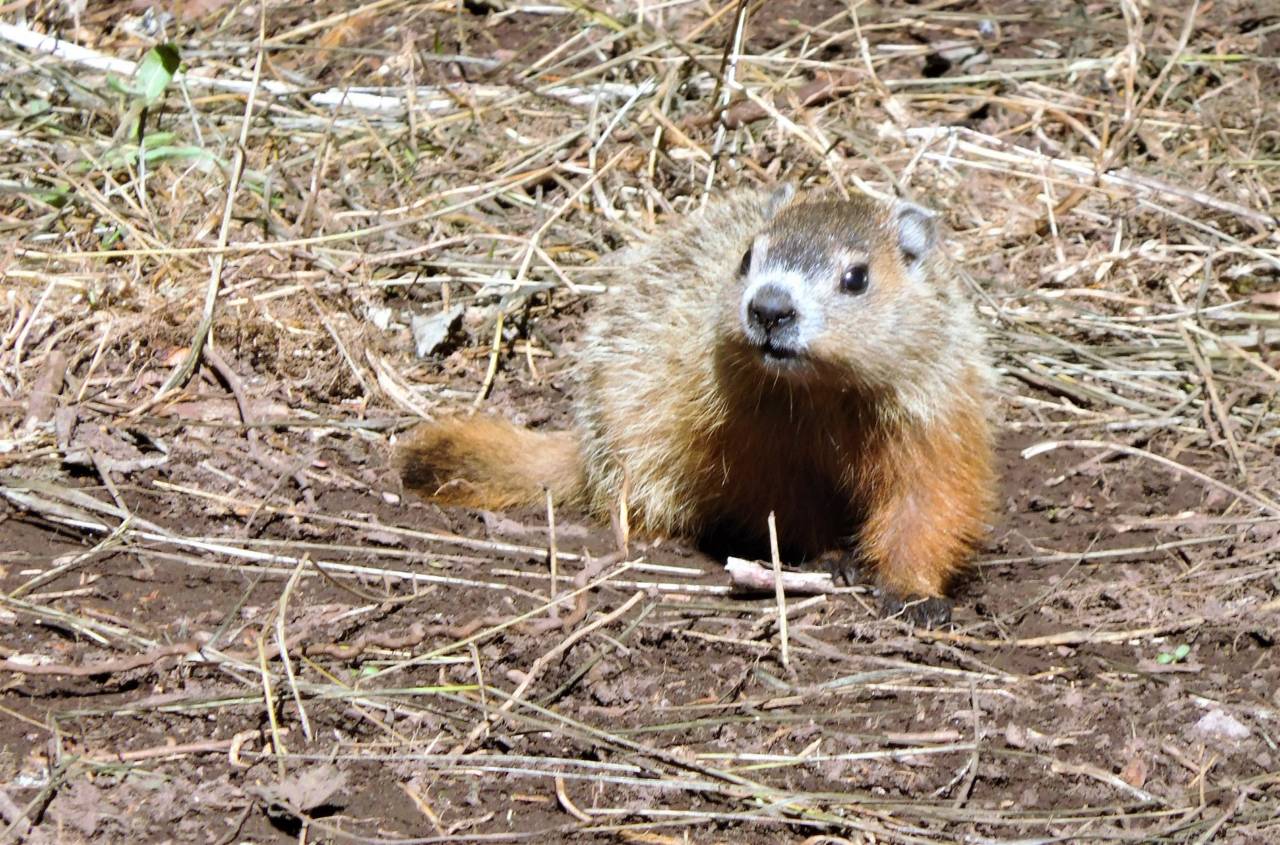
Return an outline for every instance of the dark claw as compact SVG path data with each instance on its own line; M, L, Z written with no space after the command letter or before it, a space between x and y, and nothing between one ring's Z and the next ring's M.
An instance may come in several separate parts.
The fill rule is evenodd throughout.
M952 602L944 597L920 597L904 598L890 592L884 592L881 597L880 610L883 618L899 618L912 626L926 628L938 628L951 622Z
M831 574L835 580L842 583L846 586L854 586L863 582L863 570L854 556L844 553L835 553L822 556L818 562L820 567Z

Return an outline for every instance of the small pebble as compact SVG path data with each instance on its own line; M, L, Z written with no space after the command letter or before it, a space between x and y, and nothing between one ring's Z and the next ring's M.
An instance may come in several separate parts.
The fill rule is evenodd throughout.
M1248 738L1251 732L1247 727L1223 710L1215 708L1204 715L1197 723L1195 727L1199 732L1236 740L1242 740Z

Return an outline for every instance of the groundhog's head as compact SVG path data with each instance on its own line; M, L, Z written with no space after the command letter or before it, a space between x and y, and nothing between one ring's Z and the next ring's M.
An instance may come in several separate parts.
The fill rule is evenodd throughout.
M907 202L886 203L861 195L847 199L798 199L788 185L767 198L763 226L745 248L737 272L739 339L761 365L778 375L802 380L814 373L842 373L861 386L874 389L898 386L917 369L938 358L946 336L944 296L935 268L937 235L933 212Z

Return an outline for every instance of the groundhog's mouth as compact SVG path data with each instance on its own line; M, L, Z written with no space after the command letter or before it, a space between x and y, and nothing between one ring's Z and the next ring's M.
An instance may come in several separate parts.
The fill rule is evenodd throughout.
M734 338L731 346L734 350L738 366L751 365L762 366L767 370L777 373L799 369L809 360L806 345L796 342L795 337L781 337L776 333L771 335L760 332L753 332L749 330Z
M782 366L793 364L800 360L803 352L797 347L784 343L780 343L775 340L769 339L758 346L761 356L766 363Z

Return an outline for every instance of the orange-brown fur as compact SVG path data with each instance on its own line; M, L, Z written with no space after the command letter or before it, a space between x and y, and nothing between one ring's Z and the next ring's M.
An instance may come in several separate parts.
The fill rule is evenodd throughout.
M483 416L426 424L413 433L401 452L405 481L435 499L492 508L542 500L548 488L558 500L578 499L603 517L625 495L632 526L650 534L727 535L731 546L757 544L765 537L767 515L774 511L782 544L808 559L843 546L873 572L883 589L900 597L942 597L982 536L994 484L987 391L991 377L970 306L932 244L932 224L921 208L880 203L866 198L791 200L790 195L738 192L668 227L663 236L611 260L611 295L596 305L579 363L576 432L535 434ZM805 355L797 365L769 363L742 327L753 284L776 277L797 286L803 314L822 318L795 328ZM829 290L824 268L852 261L865 264L874 285L858 297ZM919 257L913 239L925 236L930 249ZM789 266L802 259L802 283Z
M865 558L874 568L879 582L901 596L943 596L952 577L966 565L974 544L983 535L994 479L987 443L986 422L981 408L960 408L931 426L901 431L896 439L880 437L874 457L861 464L862 484L869 501L861 537Z
M448 504L489 509L501 509L542 500L548 489L559 502L573 499L583 488L583 472L577 440L570 432L537 432L519 428L503 420L481 415L451 418L416 427L397 453L398 470L407 484L429 498Z

